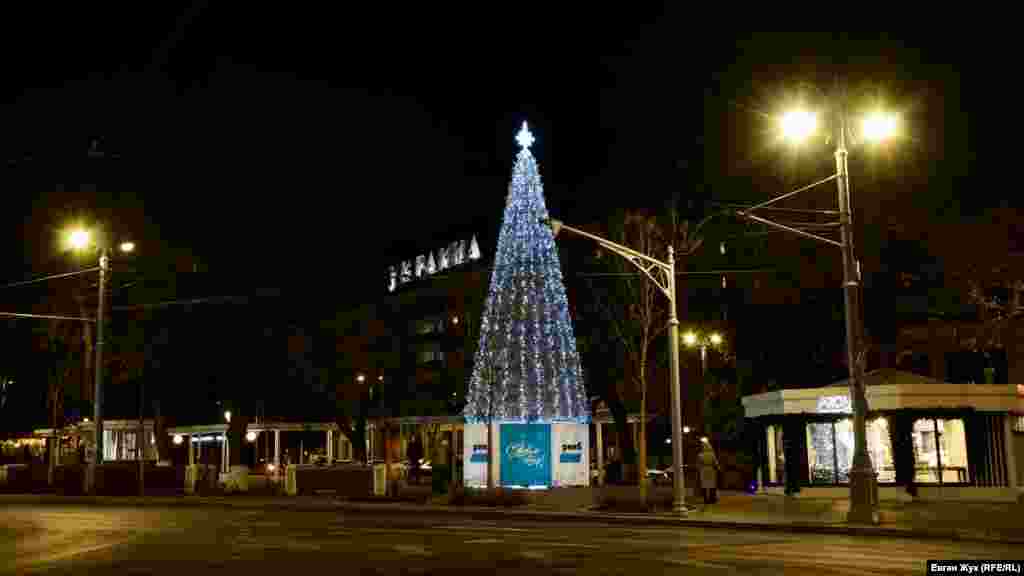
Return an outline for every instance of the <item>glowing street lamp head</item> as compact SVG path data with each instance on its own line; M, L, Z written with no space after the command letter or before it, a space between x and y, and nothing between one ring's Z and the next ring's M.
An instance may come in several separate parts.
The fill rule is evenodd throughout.
M174 445L181 445L183 442L183 436L179 434L175 434L177 435L174 435L173 440Z
M254 442L257 438L257 433L254 431L250 431L246 433L246 438L248 442Z
M798 109L787 112L783 115L780 121L780 126L783 137L787 140L794 142L801 142L811 135L815 131L817 124L816 117L814 113Z
M690 331L684 333L683 337L684 343L688 346L694 346L697 342L697 336L694 332Z
M862 128L862 135L868 140L878 142L890 138L894 136L897 128L897 119L895 115L879 112L875 112L868 115L863 119Z
M231 411L225 411L224 413L224 417L226 421L226 422L230 423L231 419Z
M130 253L134 251L136 246L134 242L127 241L120 244L120 250L126 253Z
M717 346L721 344L723 340L722 336L718 333L712 333L710 336L710 340L711 344Z
M70 231L67 238L68 245L75 250L84 250L90 245L91 237L89 231L81 228L77 228Z
M365 377L363 374L359 374L356 379L357 381L357 382L361 383L365 381Z

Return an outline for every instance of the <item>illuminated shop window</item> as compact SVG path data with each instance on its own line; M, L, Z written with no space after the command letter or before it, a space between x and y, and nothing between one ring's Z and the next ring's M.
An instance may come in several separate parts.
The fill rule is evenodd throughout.
M841 484L849 482L849 473L852 465L855 443L852 419L847 418L832 422L816 422L807 424L807 446L810 483L815 484ZM895 476L892 454L892 449L887 418L881 417L868 422L866 426L867 438L867 448L880 482L895 482Z
M765 481L770 483L785 484L785 460L783 444L783 433L782 426L776 425L769 425L767 428L767 450L768 476Z
M915 481L919 483L962 483L969 482L968 472L966 440L963 419L939 419L927 418L915 420L913 427L913 443L915 455Z

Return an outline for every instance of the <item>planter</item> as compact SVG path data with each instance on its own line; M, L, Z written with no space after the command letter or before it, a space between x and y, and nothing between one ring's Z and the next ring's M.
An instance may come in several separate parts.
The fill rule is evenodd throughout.
M221 475L221 485L226 493L243 493L248 492L249 484L248 480L249 472L248 466L240 465L231 466L229 472Z

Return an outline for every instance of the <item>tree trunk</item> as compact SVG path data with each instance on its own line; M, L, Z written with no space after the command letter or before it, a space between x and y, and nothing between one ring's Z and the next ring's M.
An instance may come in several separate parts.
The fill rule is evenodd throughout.
M635 462L633 454L634 448L631 435L628 430L628 415L625 406L619 398L615 397L608 400L609 408L612 413L615 425L618 453L618 459L622 467L623 474L622 481L633 481L625 476L625 465Z
M647 482L647 445L646 422L647 418L646 403L646 379L642 370L641 375L641 407L640 414L641 418L639 439L640 443L639 450L638 467L638 480L640 491L641 504L645 505L647 501L647 493L648 489Z
M385 495L391 495L392 491L392 483L391 472L392 474L391 441L391 432L390 427L386 421L381 420L382 435L384 448L385 478Z
M231 420L228 426L229 454L229 466L234 465L242 465L242 459L243 449L247 427L250 417L239 413L237 414L233 412L231 415Z
M360 418L353 419L347 416L342 416L337 419L337 423L340 430L346 437L352 445L352 457L353 461L365 464L367 461L365 428L365 420Z
M154 432L156 439L156 444L157 458L158 462L171 460L171 440L167 433L166 419L162 413L160 400L157 399L153 401L154 415Z

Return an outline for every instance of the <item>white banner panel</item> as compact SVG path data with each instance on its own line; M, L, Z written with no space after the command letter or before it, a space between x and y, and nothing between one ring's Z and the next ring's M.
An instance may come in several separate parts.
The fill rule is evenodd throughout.
M588 486L590 477L589 470L589 424L557 423L552 425L552 455L553 473L552 485L556 487L563 486Z
M479 487L487 485L487 457L488 453L487 440L487 425L480 423L467 423L464 427L463 453L464 485L470 487Z
M487 425L482 423L464 425L463 450L464 485L470 487L487 487L487 468L488 440ZM500 485L500 455L491 450L494 461L493 472L495 476L495 486ZM494 438L496 446L500 446L500 425L494 424Z

